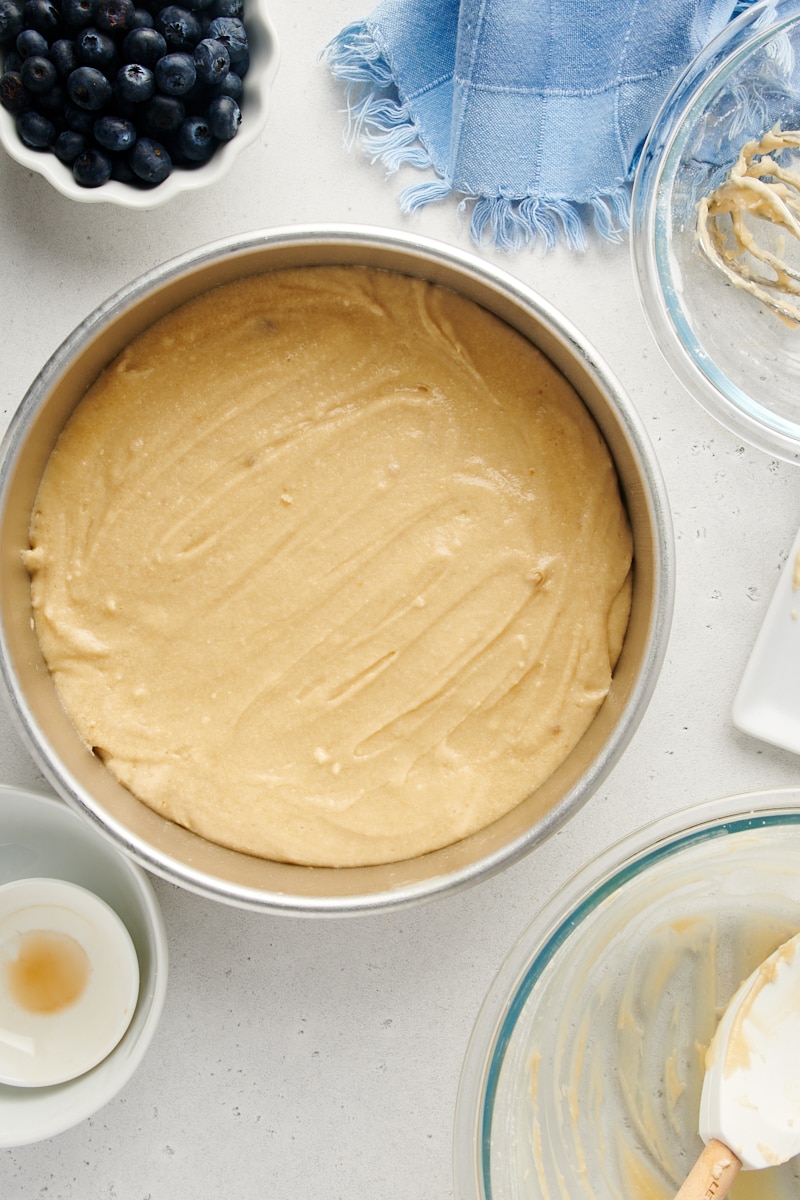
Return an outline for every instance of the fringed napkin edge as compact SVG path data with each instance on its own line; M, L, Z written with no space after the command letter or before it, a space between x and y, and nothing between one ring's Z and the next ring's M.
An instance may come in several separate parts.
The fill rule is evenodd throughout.
M458 211L471 210L470 235L478 245L490 243L508 252L539 243L550 250L563 240L571 249L584 250L587 245L587 229L591 224L604 241L621 242L630 222L631 181L621 179L611 188L584 201L533 194L517 195L500 191L493 195L476 195L458 191L441 165L435 163L409 107L398 94L389 62L363 19L348 24L324 49L321 56L335 77L346 85L346 143L350 149L358 142L373 162L382 162L390 176L404 166L435 170L440 178L406 187L398 196L402 213L410 214L427 205L456 194L460 196Z

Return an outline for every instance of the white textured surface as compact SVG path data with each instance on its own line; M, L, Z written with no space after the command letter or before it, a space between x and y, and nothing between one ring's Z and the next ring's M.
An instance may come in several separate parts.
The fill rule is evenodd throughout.
M677 609L662 678L633 743L600 791L566 828L525 861L467 893L403 914L316 923L229 910L155 881L170 936L171 978L163 1020L147 1058L121 1095L101 1113L48 1143L0 1153L0 1195L5 1200L202 1200L220 1197L278 1200L443 1200L452 1195L451 1147L453 1110L461 1062L476 1013L498 966L544 898L600 847L657 815L717 795L799 782L800 758L737 732L730 720L732 698L800 520L800 470L745 447L713 423L671 375L647 329L635 295L627 246L595 248L583 257L563 253L488 254L558 306L588 337L633 397L656 448L671 498L677 543ZM319 221L363 222L409 229L471 248L454 203L440 204L406 220L399 212L395 193L408 174L386 181L382 168L343 147L342 95L316 56L344 23L369 11L370 3L272 0L271 11L283 47L270 118L260 143L246 150L224 183L147 213L71 203L7 156L0 158L0 289L4 352L0 404L4 424L45 359L83 316L117 288L167 257L218 237L272 225ZM0 782L43 786L25 751L0 712Z

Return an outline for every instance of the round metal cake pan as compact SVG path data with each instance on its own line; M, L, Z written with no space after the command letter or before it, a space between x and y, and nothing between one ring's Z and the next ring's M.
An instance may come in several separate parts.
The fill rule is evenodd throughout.
M292 226L225 239L170 260L121 289L84 320L46 363L13 416L0 451L0 670L12 717L37 764L58 793L82 816L146 869L194 893L255 910L310 916L352 914L393 909L459 890L494 874L536 848L586 802L624 752L647 706L663 662L673 606L674 552L669 507L658 463L634 406L583 336L545 300L507 273L466 252L420 237L370 227ZM324 264L363 265L397 271L450 287L492 311L539 347L577 390L604 435L614 459L634 538L634 582L630 622L609 694L582 740L548 781L504 817L470 837L430 854L387 865L333 869L264 860L216 845L154 813L117 782L78 735L60 703L33 629L29 578L22 561L35 496L47 459L69 415L97 375L136 335L167 312L208 289L241 277L280 268Z

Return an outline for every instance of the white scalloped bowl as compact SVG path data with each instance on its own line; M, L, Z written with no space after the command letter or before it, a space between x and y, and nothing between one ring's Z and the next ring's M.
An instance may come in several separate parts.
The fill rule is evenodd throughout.
M228 142L220 145L208 163L193 169L175 167L172 173L161 185L139 188L113 179L99 188L86 188L76 183L69 168L63 164L50 152L31 149L24 144L18 135L13 116L0 106L0 143L9 155L22 165L43 176L59 192L70 199L85 203L110 203L134 209L151 209L161 205L178 195L210 186L224 177L240 154L259 139L267 120L272 89L279 62L279 46L275 30L266 8L265 0L247 0L245 20L250 48L250 66L244 80L244 90L241 104L243 119L237 135Z

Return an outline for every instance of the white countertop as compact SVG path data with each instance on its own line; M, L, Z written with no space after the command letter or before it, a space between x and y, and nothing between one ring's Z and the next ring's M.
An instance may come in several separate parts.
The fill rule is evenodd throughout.
M262 1197L274 1200L410 1200L452 1197L452 1119L460 1069L475 1016L501 962L544 900L598 849L661 814L716 796L800 783L800 759L740 734L729 719L733 695L800 519L800 470L749 448L712 421L672 376L646 326L637 301L627 245L595 247L582 256L563 251L483 252L556 304L590 340L630 394L656 449L671 500L677 555L676 609L665 665L648 710L621 762L582 811L525 861L460 895L395 914L322 921L268 916L227 908L154 880L169 934L171 969L164 1019L144 1063L122 1094L96 1116L47 1143L0 1152L0 1195L5 1200L193 1200ZM2 429L45 360L80 319L119 287L170 256L220 237L277 225L336 221L397 227L473 248L453 201L402 217L396 191L413 173L386 180L383 169L343 145L342 93L317 58L328 39L371 6L351 0L270 0L283 54L267 129L222 184L145 213L71 203L3 154L0 158L3 365L0 386ZM0 782L47 788L4 714L0 712Z

